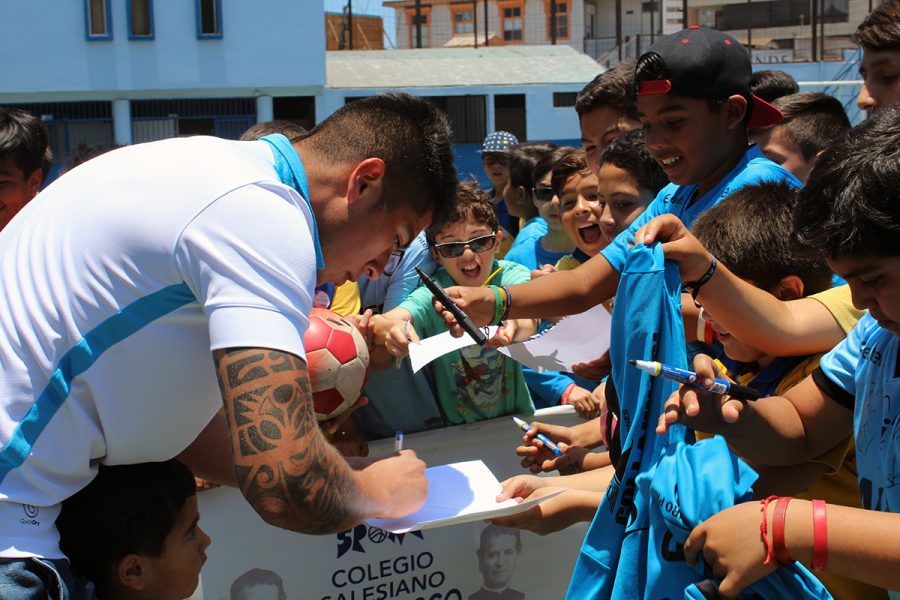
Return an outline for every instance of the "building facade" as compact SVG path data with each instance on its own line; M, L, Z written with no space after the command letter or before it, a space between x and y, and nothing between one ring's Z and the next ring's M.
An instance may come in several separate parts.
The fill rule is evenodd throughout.
M151 0L75 0L64 2L37 0L15 4L0 21L0 52L8 58L0 84L0 104L19 106L41 116L50 130L54 153L63 160L81 144L123 144L197 133L236 137L250 124L278 116L311 124L315 123L315 97L325 85L325 33L322 2L271 0L265 3L249 3L232 0L185 0L177 2L155 2Z

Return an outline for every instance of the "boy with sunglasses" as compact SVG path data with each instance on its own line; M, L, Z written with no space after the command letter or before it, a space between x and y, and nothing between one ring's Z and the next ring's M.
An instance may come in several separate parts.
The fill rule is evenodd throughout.
M522 373L522 365L498 352L495 348L526 339L537 330L536 319L508 320L483 348L474 344L440 357L431 364L436 398L448 424L460 424L511 414L533 413L534 407ZM480 286L484 285L509 286L530 280L530 271L521 265L496 259L500 238L494 207L484 192L471 185L460 184L455 205L444 222L434 224L425 231L435 260L440 266L433 277L441 287L456 285ZM395 358L407 356L410 343L445 332L447 328L433 309L431 292L423 286L415 290L399 307L372 319L377 347L371 356L374 368L385 368Z

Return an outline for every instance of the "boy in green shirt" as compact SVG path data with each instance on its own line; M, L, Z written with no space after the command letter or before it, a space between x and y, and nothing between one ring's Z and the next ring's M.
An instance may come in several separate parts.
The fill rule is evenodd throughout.
M507 320L484 347L475 344L441 356L432 363L434 393L449 424L467 423L510 414L533 413L534 407L519 363L499 352L496 348L530 337L536 330L537 322L533 319ZM493 206L485 193L471 185L460 184L455 205L445 222L432 224L425 232L435 260L441 266L433 277L441 287L456 285L478 286L485 285L507 286L530 281L530 270L513 262L495 260L501 238ZM432 307L432 293L420 285L399 307L373 319L377 347L372 356L372 366L384 368L394 358L408 355L409 343L447 331L446 325Z

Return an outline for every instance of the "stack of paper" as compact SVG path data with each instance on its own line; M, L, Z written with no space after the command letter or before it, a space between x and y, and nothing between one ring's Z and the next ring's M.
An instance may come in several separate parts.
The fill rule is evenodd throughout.
M398 519L368 519L367 524L394 533L401 533L509 515L523 511L558 494L563 490L532 500L522 502L512 499L497 503L496 497L501 491L501 484L481 460L477 460L433 467L426 469L429 486L428 500L420 510L406 517Z

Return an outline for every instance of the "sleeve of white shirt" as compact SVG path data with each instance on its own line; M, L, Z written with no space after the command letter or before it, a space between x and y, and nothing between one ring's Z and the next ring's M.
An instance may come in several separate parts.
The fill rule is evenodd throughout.
M316 279L316 259L310 210L307 204L294 190L277 183L258 183L241 187L217 199L191 221L181 234L175 250L176 260L185 282L191 288L209 319L211 350L236 347L264 347L289 352L304 358L303 339L311 309Z

